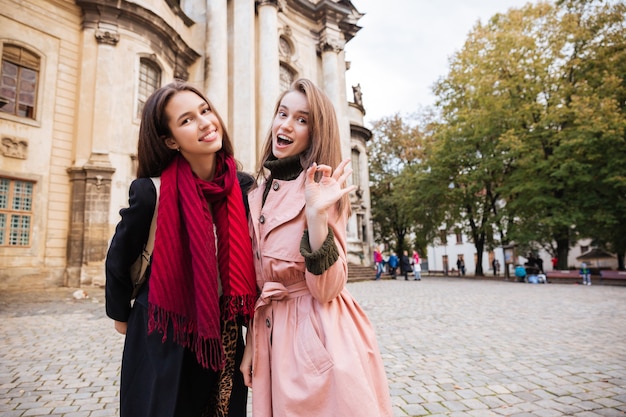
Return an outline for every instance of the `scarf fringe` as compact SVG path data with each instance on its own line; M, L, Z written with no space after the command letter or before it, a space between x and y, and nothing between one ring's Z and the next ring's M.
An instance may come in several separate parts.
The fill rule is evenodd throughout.
M150 334L156 330L162 333L162 342L166 342L168 326L171 322L173 335L173 342L189 349L196 354L196 360L202 367L206 369L210 368L215 371L223 370L225 363L225 356L221 336L214 338L203 337L198 333L197 324L183 316L164 309L153 304L149 304L149 310L148 333Z
M242 317L244 321L243 325L247 325L254 314L254 310L257 297L256 295L242 295L238 296L223 296L221 312L222 310L222 320L229 321L236 319L238 317Z

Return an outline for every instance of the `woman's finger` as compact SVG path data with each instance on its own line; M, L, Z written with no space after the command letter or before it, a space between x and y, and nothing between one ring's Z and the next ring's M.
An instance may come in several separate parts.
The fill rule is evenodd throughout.
M350 158L345 158L347 159L342 160L340 164L338 165L333 174L333 177L338 180L342 175L344 172L346 165L351 162Z

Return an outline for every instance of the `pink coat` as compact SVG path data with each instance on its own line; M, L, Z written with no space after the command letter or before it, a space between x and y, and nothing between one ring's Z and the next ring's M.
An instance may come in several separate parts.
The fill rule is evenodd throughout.
M335 235L335 243L339 251L339 259L321 275L314 275L306 270L304 259L300 253L300 242L305 228L303 174L294 181L274 180L263 209L261 205L264 183L250 194L250 223L258 285L262 292L256 309L253 328L254 342L252 406L254 417L306 416L311 417L370 417L392 416L391 404L385 371L372 325L362 310L345 287L347 279L346 242L346 215L329 214L329 224Z

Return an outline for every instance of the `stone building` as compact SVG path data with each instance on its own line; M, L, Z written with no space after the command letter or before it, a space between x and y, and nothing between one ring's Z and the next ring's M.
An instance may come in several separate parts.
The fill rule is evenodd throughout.
M350 262L370 259L371 233L366 142L371 134L363 125L364 110L359 86L353 88L353 97L347 97L345 73L348 69L344 46L358 33L361 14L346 0L31 0L0 0L0 53L1 57L0 106L0 287L103 285L103 266L108 244L119 219L119 209L127 205L129 184L135 176L139 117L143 104L152 91L175 78L186 79L202 89L219 110L234 141L236 156L246 171L253 172L279 93L298 77L311 78L328 94L335 106L340 124L344 157L352 156L354 172L352 181L360 187L351 197L353 212L348 228Z

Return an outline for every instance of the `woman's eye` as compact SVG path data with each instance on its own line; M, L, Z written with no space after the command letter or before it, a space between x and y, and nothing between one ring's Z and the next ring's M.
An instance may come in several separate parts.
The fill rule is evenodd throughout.
M210 113L211 111L211 109L207 107L208 108L203 109L201 113L204 114Z
M298 117L298 122L304 124L308 123L307 122L306 118L300 117L299 119Z

